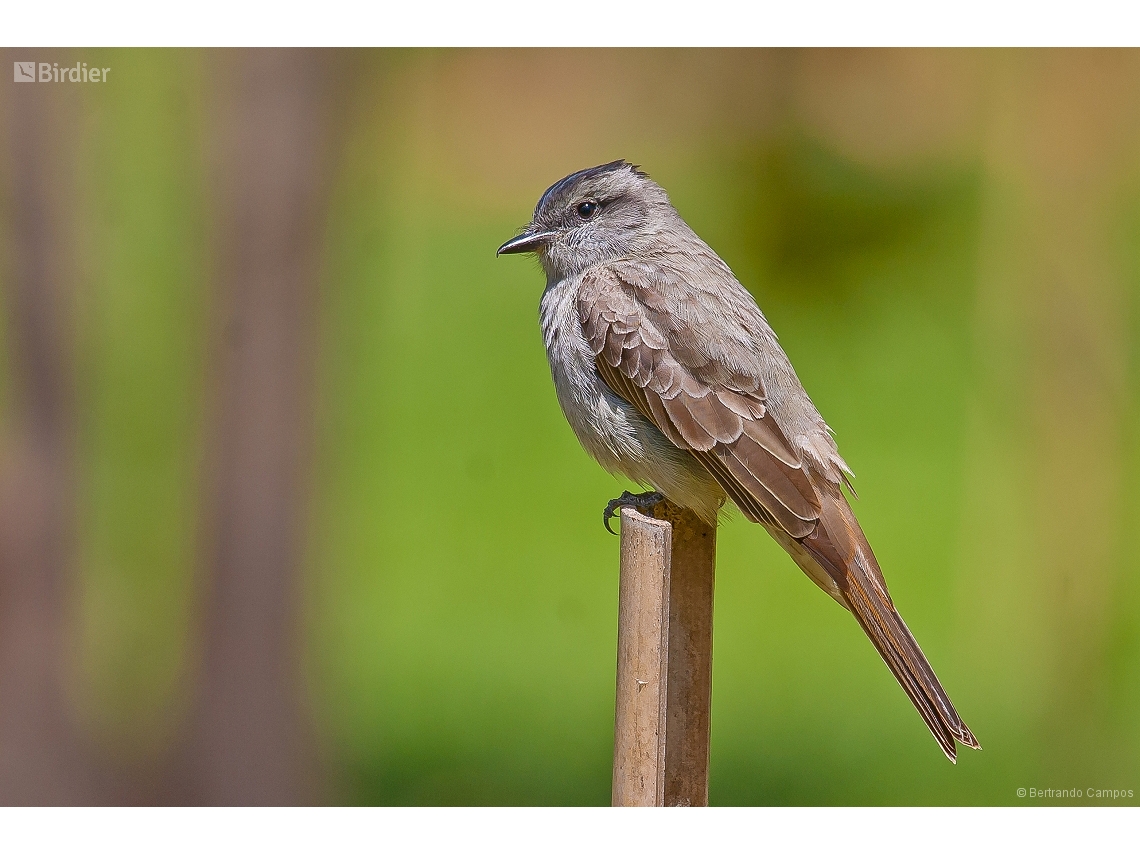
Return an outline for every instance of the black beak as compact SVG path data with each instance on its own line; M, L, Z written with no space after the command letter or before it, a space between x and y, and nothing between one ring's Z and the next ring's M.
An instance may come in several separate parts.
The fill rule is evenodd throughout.
M535 231L528 229L518 236L507 241L498 248L496 255L533 252L555 235L555 231Z

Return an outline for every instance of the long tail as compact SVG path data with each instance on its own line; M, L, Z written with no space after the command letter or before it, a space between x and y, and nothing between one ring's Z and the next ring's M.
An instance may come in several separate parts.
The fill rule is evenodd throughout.
M915 639L893 605L877 562L846 500L837 489L821 497L824 511L816 531L799 542L837 584L840 595L912 702L951 762L956 762L956 741L976 749L982 747L961 719Z

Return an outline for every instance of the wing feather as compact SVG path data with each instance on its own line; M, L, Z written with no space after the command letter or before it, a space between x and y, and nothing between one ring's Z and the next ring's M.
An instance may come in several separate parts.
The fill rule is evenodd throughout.
M794 537L804 537L814 529L819 516L819 501L807 471L766 407L758 369L748 370L745 359L738 354L731 365L685 341L681 328L660 329L634 290L611 272L600 270L587 275L580 290L578 307L584 335L594 353L598 373L610 389L633 405L674 444L693 453L749 519L777 524ZM701 321L699 307L688 306L692 299L675 307Z

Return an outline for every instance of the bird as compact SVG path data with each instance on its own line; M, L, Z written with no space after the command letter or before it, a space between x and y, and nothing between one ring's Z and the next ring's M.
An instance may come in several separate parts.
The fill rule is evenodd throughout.
M533 253L547 276L540 304L541 330L559 405L582 446L602 467L651 490L638 495L626 493L608 504L603 516L607 528L617 506L648 507L665 499L715 526L730 501L748 520L762 525L812 581L854 616L921 716L948 759L956 763L958 744L980 749L894 605L878 563L844 493L854 475L839 453L831 430L809 398L757 302L722 259L682 219L663 188L636 164L618 160L569 174L543 192L528 226L498 248L496 255Z

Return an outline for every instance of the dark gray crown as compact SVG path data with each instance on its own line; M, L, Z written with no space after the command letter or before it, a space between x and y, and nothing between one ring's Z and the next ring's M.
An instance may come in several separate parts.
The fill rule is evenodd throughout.
M647 174L640 170L639 166L622 159L597 166L581 170L565 177L549 187L544 193L536 206L535 211L536 216L550 200L560 197L577 184L583 181L606 174L626 169L633 174L641 177L648 178Z

